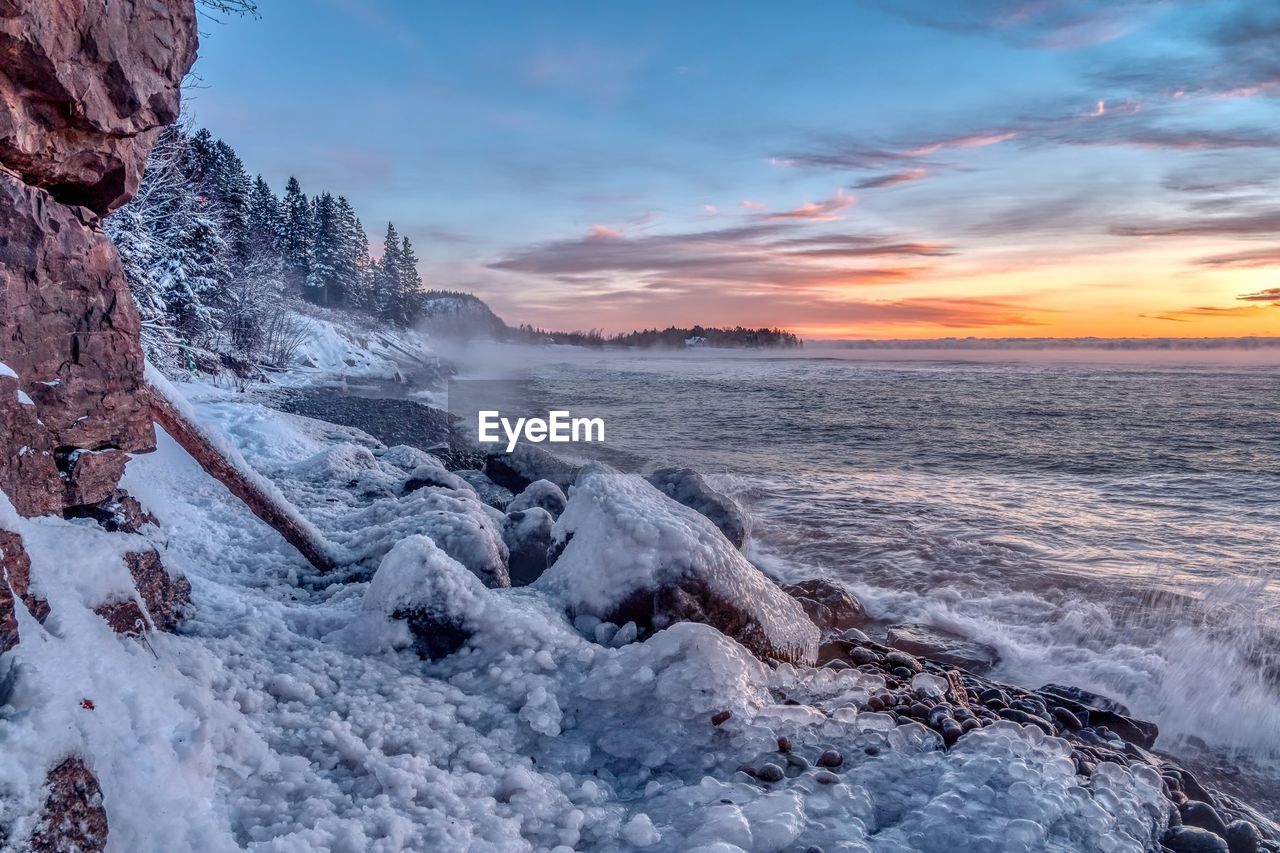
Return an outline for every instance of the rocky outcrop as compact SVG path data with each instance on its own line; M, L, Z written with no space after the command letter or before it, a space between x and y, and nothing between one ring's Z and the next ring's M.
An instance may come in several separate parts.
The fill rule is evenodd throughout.
M149 414L138 395L143 368L138 319L115 248L99 228L98 216L127 201L138 185L148 151L161 127L178 116L179 84L195 57L196 31L193 3L164 0L69 0L57 4L0 0L0 364L0 487L25 516L60 512L63 508L102 501L113 492L129 451L146 451L155 445Z
M101 215L125 203L137 189L148 153L160 129L178 118L181 81L196 57L196 23L193 3L168 0L61 0L57 2L0 0L0 162L30 185L45 190L61 204L85 206Z
M577 478L579 468L534 445L520 443L511 453L499 452L489 453L485 460L483 471L491 481L516 493L520 493L536 480L548 480L566 492Z
M567 505L567 498L563 490L554 483L547 480L538 480L533 482L510 501L506 508L508 512L521 511L536 507L546 510L553 519L559 517Z
M509 511L503 526L503 538L509 552L508 572L512 586L524 586L534 582L544 573L547 567L547 553L551 545L554 520L550 513L541 507L534 506L524 509Z
M921 656L974 672L987 672L999 663L999 654L996 649L934 626L917 623L905 623L891 626L887 633L887 645L909 654Z

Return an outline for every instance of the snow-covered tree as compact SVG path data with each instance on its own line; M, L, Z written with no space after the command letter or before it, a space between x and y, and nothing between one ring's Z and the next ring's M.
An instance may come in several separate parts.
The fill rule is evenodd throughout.
M283 263L286 282L300 292L306 284L310 268L314 216L312 207L296 178L290 177L287 184L283 204Z

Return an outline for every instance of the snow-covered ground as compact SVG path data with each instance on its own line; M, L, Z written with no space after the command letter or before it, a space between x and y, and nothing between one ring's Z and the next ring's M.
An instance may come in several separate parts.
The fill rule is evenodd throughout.
M180 388L203 423L222 432L255 469L272 480L345 556L373 580L325 580L162 434L157 452L130 461L123 485L161 520L145 534L192 580L194 611L177 636L151 635L149 644L117 636L89 609L113 585L127 582L118 559L130 536L104 533L90 522L18 519L5 501L0 520L23 533L33 559L33 587L48 596L54 613L42 627L23 614L21 644L6 657L10 674L24 685L0 714L0 749L24 760L0 762L0 792L31 791L54 756L81 750L101 783L113 851L611 850L957 850L1143 850L1152 838L1161 782L1154 772L1101 765L1089 788L1079 786L1066 743L1008 721L972 732L947 752L928 728L857 710L879 679L856 671L767 666L711 627L683 622L638 643L628 631L582 634L566 615L564 589L487 589L476 580L477 566L503 552L485 533L498 519L466 489L430 488L399 494L412 469L431 462L409 448L386 449L366 434L274 411L212 386L188 383ZM413 600L447 611L472 635L465 647L434 662L418 658L406 630L387 614ZM569 524L627 524L626 543L645 566L646 519L572 509L574 499L609 503L609 494L570 493ZM736 768L776 763L781 779L766 785ZM333 341L315 345L315 363L346 363ZM838 749L845 761L833 772L813 765L823 750ZM624 574L626 553L611 553L600 566ZM579 531L587 541L610 541L604 529ZM26 800L10 808L27 816L40 805ZM781 735L792 740L791 758L777 751ZM661 515L666 497L644 494ZM574 555L574 574L590 555Z

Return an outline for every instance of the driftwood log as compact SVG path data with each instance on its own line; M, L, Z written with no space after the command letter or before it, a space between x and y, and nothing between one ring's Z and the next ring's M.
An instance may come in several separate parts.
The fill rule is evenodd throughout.
M327 573L336 567L327 545L312 529L299 523L294 509L268 493L247 477L184 415L164 396L148 385L142 391L151 409L154 421L169 435L209 474L221 483L247 506L254 515L281 534L284 539L295 548L320 572Z

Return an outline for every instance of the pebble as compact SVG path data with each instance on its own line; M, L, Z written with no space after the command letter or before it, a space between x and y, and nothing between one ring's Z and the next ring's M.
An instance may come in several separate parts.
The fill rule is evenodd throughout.
M780 781L785 778L785 774L782 768L776 764L772 763L766 763L757 769L755 774L756 778L765 783L775 783Z
M1260 847L1260 836L1256 827L1242 819L1233 822L1226 827L1225 840L1227 841L1230 853L1259 853Z
M1074 730L1082 729L1083 725L1080 719L1068 709L1060 707L1054 707L1052 710L1053 715L1064 725L1068 728Z
M710 719L712 725L717 727L728 721L732 716L732 712L728 710L723 710L713 715Z
M827 770L819 770L814 775L814 780L821 784L836 784L841 781L838 775Z
M1225 840L1206 830L1194 827L1181 826L1173 828L1164 836L1163 845L1176 853L1231 853Z
M1227 830L1226 824L1210 804L1202 802L1189 802L1180 809L1183 825L1191 827L1196 827L1207 830L1221 837L1225 838Z
M790 738L784 735L777 738L777 748L780 753L789 753L792 748L792 744Z
M788 765L799 769L803 771L809 768L809 761L802 756L792 753L786 754L786 760Z
M921 672L923 669L921 662L913 656L899 651L891 651L884 655L885 662L891 667L895 669L895 675L897 668L907 669L907 674L899 677L909 678L915 673Z
M826 750L821 754L817 760L817 766L825 768L832 768L841 766L843 763L843 757L837 750Z

